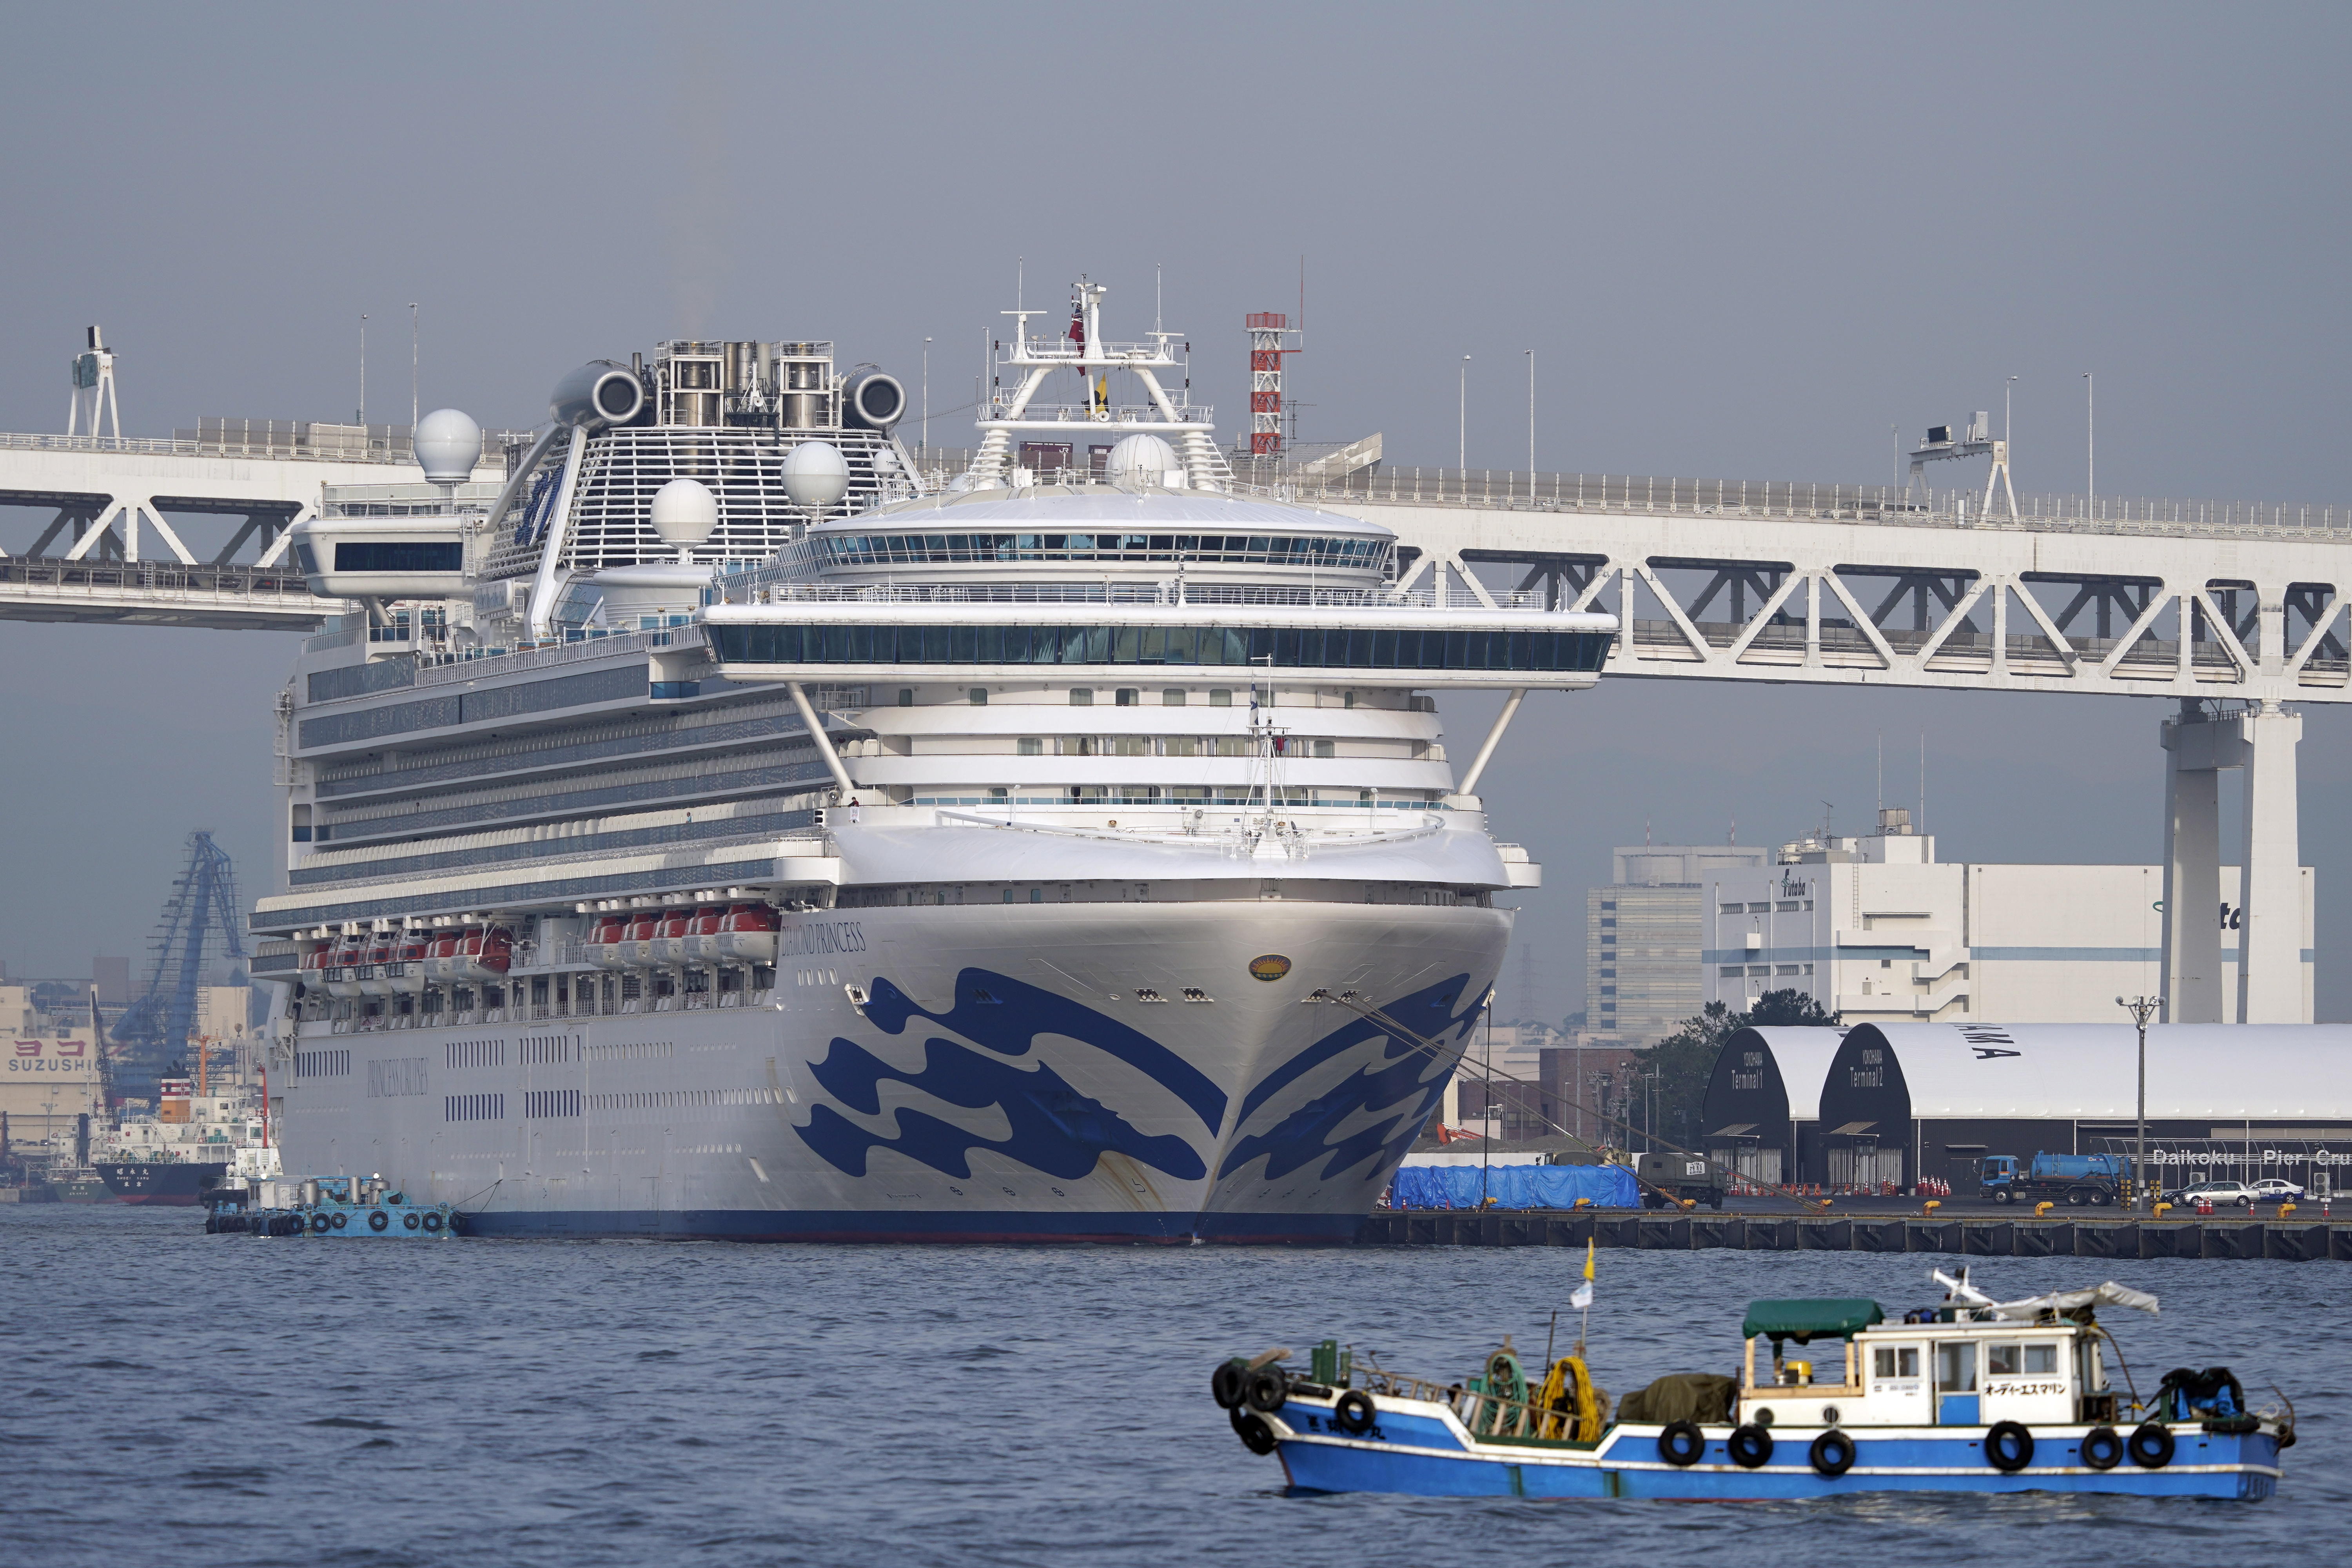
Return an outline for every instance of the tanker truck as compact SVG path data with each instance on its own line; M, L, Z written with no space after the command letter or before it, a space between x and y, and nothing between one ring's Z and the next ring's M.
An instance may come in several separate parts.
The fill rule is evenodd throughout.
M2036 1152L2026 1164L2009 1155L1985 1156L1979 1164L1982 1190L1998 1204L2031 1204L2046 1200L2074 1205L2104 1206L2119 1202L2123 1172L2116 1157L2103 1153L2084 1155Z

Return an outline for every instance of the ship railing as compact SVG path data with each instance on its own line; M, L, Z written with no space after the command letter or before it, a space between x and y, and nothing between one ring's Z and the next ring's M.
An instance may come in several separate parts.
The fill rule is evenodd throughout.
M747 597L753 604L1035 605L1095 604L1183 606L1271 606L1304 608L1474 610L1496 609L1537 612L1550 610L1540 592L1490 593L1485 601L1465 589L1429 584L1402 592L1353 588L1207 585L1180 582L1172 577L1161 582L996 584L843 584L782 583L752 586Z
M1369 1392L1391 1397L1443 1405L1452 1410L1475 1437L1545 1437L1574 1419L1570 1413L1470 1389L1465 1382L1440 1384L1389 1373L1375 1367L1364 1369L1362 1386Z
M341 601L319 600L311 595L304 577L291 570L230 564L187 565L173 561L112 562L70 562L43 558L11 558L0 561L0 582L13 584L89 590L135 590L147 595L179 593L204 595L209 602L231 595L274 601L308 599L324 613Z
M420 687L448 683L475 678L484 672L475 667L487 660L498 660L500 673L610 658L615 655L669 646L677 633L674 628L600 632L594 636L525 642L510 648L502 647L439 653L419 653L415 684Z
M1080 405L1046 405L1032 402L1015 417L1009 402L1000 401L991 405L986 422L1009 420L1016 426L1033 422L1103 424L1129 423L1167 426L1166 416L1154 404ZM1207 405L1171 404L1180 425L1208 426L1213 424L1212 408ZM1089 465L1076 461L1070 466L1083 469Z

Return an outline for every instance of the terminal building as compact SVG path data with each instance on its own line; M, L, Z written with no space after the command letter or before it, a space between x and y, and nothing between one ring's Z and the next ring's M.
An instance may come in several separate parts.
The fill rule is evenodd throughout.
M1926 1176L1948 1182L1956 1198L1975 1195L1984 1156L2127 1152L2137 1139L2137 1034L2129 1022L2034 1025L1868 1024L1839 1029L1743 1029L1727 1042L1708 1084L1704 1110L1707 1152L1758 1180L1821 1184L1832 1191L1910 1191ZM2333 1184L2352 1160L2352 1026L2154 1025L2147 1035L2147 1112L2151 1179L2167 1186L2197 1175L2282 1175L2303 1185Z
M1939 864L1933 837L1915 833L1907 810L1885 810L1871 837L1808 838L1782 847L1776 864L1708 872L1702 894L1706 929L1698 976L1702 997L1743 1012L1765 991L1791 989L1808 994L1849 1026L2029 1018L2051 1022L2105 1023L2115 1019L2116 994L2158 994L2162 988L2164 876L2160 865ZM2222 867L2217 919L2222 932L2222 996L2235 999L2239 868ZM2313 872L2300 868L2301 1022L2313 1019L2315 960Z
M1595 1036L1627 1047L1647 1047L1670 1035L1708 999L1701 959L1707 931L1706 885L1710 878L1743 873L1751 879L1766 877L1773 857L1766 847L1728 845L1643 846L1614 848L1612 884L1588 889L1587 1014Z

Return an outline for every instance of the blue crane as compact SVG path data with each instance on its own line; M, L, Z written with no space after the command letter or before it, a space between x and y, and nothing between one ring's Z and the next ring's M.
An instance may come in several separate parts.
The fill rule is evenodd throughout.
M195 1018L198 988L203 978L207 938L217 929L228 958L244 959L237 895L230 857L214 842L211 832L198 829L188 837L189 862L165 901L153 942L153 964L146 991L131 1004L111 1031L119 1062L126 1070L119 1076L117 1093L152 1097L154 1079L184 1057Z

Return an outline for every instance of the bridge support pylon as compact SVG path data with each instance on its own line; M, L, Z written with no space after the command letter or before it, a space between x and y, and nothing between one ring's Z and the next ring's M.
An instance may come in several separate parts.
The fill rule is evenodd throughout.
M2308 1021L2303 963L2303 889L2300 865L2296 752L2302 720L2269 700L2240 714L2212 716L2201 700L2189 699L2161 733L2168 758L2162 992L2166 1021L2177 1023L2299 1023ZM2221 901L2219 843L2218 773L2230 767L2246 770L2244 817L2246 852L2234 911ZM2238 956L2235 994L2225 994L2222 973L2224 927L2234 929Z

